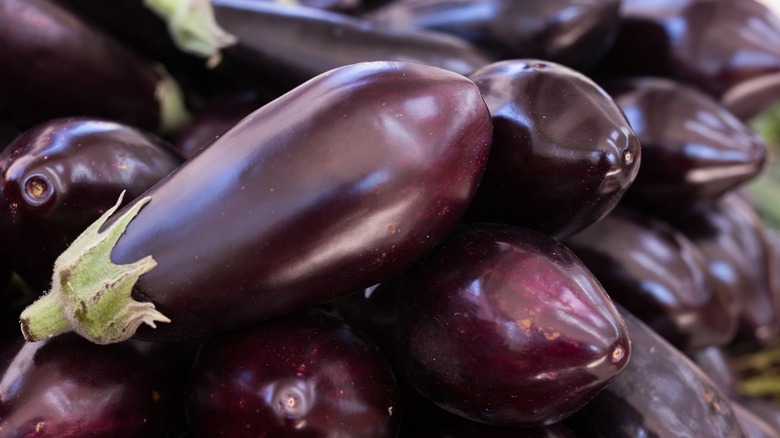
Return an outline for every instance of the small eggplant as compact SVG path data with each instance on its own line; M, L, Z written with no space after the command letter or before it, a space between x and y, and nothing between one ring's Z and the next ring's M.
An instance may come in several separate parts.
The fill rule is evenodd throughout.
M634 179L640 164L640 145L626 118L610 96L584 75L562 65L538 60L508 60L488 65L469 76L479 87L491 112L494 126L493 144L486 171L474 201L467 214L467 220L473 222L503 222L534 229L560 239L587 227L608 213L618 202Z
M625 113L642 146L643 162L634 182L625 194L625 201L638 208L663 216L677 215L703 202L711 201L755 178L764 168L768 155L766 146L756 133L730 113L716 100L698 90L670 80L657 78L640 78L605 85L606 89Z
M51 120L35 126L17 137L0 155L0 236L0 257L6 260L26 280L42 290L50 285L51 269L56 259L83 230L114 204L120 193L126 190L131 199L141 194L176 168L183 160L172 151L167 143L154 135L120 123L90 118L65 118Z
M56 117L89 116L112 119L150 130L172 131L182 123L187 117L178 84L160 65L151 63L62 7L49 0L5 0L0 3L0 62L3 67L3 79L0 83L0 114L25 127Z
M621 372L629 360L630 342L621 318L600 284L573 253L550 237L531 230L500 224L474 224L460 227L449 234L446 240L420 263L403 274L383 282L370 293L351 296L353 312L339 306L346 319L373 334L400 376L424 397L443 409L471 420L504 427L537 427L556 423L581 408Z
M112 218L105 231L97 233L111 211L92 226L57 260L52 291L25 311L21 324L28 340L40 339L72 329L96 342L115 342L132 336L142 323L150 324L137 334L146 339L173 339L208 334L330 301L378 282L406 268L435 246L458 222L474 194L489 154L492 132L489 112L475 84L461 75L438 68L413 63L375 62L350 65L325 73L255 111ZM97 288L75 285L83 279ZM172 321L154 330L157 321Z
M255 436L304 437L365 437L388 438L397 436L402 416L402 409L399 388L387 362L377 347L338 318L313 310L286 315L254 326L232 331L212 337L203 346L194 365L187 393L187 412L192 435L196 438Z
M611 298L643 320L668 341L682 350L690 351L714 345L726 345L733 339L737 328L737 307L725 290L709 276L704 255L692 242L668 224L634 211L619 207L596 224L564 241L585 264L601 283Z
M632 356L625 370L597 396L581 410L567 420L567 424L580 436L592 438L681 437L740 438L745 437L730 401L704 373L687 357L662 338L647 325L623 308L618 306L628 328L632 344Z
M578 68L589 66L605 53L617 33L620 22L620 0L487 0L396 0L365 15L376 22L397 29L412 29L437 31L455 35L495 54L498 59L539 58Z
M460 39L439 33L410 31L391 31L375 28L370 21L335 13L302 6L250 0L213 0L214 15L217 24L236 38L237 42L221 51L224 58L222 68L242 79L252 81L261 89L284 92L317 75L337 67L364 61L399 61L419 63L444 68L462 74L468 74L493 60L475 47ZM196 22L182 22L184 29L198 27Z

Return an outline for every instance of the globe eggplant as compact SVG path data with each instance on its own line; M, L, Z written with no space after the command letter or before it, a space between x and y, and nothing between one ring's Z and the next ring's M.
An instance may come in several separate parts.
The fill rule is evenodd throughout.
M55 117L92 116L117 120L151 130L171 131L186 120L186 111L178 85L161 65L151 63L85 21L53 2L44 0L4 0L0 6L0 63L3 67L3 79L0 83L0 113L24 127Z
M184 160L173 152L167 142L152 134L120 123L99 119L80 117L55 119L39 124L20 135L0 154L0 234L4 237L0 242L0 257L6 260L25 280L44 291L51 281L51 267L56 259L79 234L111 206L122 191L127 191L129 197L133 198L141 194L181 164Z
M30 341L72 329L96 342L114 342L132 336L142 323L149 324L137 336L148 339L172 339L211 333L332 300L376 283L406 268L433 247L457 223L472 198L486 162L492 134L489 112L475 84L459 74L420 64L392 62L366 62L343 67L321 75L254 112L121 211L99 232L112 210L83 233L57 261L51 291L22 314L23 333ZM172 321L153 330L157 321Z
M194 437L239 436L331 437L342 436L388 438L397 436L403 412L398 386L386 360L376 345L337 318L318 311L308 310L287 315L253 326L214 336L204 344L195 363L187 392L187 411L191 431Z

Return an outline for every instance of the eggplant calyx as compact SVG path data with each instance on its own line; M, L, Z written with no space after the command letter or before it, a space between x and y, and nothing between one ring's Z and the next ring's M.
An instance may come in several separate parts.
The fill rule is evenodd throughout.
M178 83L168 72L163 65L160 64L155 67L158 69L160 78L156 85L155 94L155 98L159 104L160 123L159 130L164 134L169 134L175 132L189 121L190 115L186 108L182 91Z
M237 38L220 27L216 21L210 0L143 0L146 7L150 9L165 20L170 35L176 45L183 51L207 58L207 67L212 68L218 65L221 60L220 49L233 45L237 42Z
M123 191L116 204L85 230L55 262L51 290L29 306L21 313L20 322L24 338L31 342L46 339L63 333L72 331L97 344L106 344L120 342L130 338L142 323L155 328L157 322L170 322L169 318L156 310L153 303L135 301L131 296L132 288L140 276L154 268L157 264L151 255L129 264L117 265L110 260L110 253L130 222L151 198L147 196L133 205L104 230L99 230L122 203Z

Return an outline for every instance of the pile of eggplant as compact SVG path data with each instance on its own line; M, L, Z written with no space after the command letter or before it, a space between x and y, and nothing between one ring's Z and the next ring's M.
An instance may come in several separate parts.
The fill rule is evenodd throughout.
M0 437L683 437L780 437L780 405L769 397L780 382L780 361L772 355L780 341L780 232L773 227L773 194L759 183L772 176L780 122L780 19L757 0L0 0L0 353Z

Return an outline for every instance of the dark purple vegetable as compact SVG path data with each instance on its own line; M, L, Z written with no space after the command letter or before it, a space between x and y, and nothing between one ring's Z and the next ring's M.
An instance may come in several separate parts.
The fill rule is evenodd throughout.
M225 132L234 126L245 117L270 101L252 92L248 93L232 94L213 99L206 103L202 109L195 113L192 119L180 130L172 141L172 147L183 157L190 158Z
M349 301L358 300L340 308L345 317L374 334L400 375L423 396L445 410L472 420L501 426L534 427L558 422L582 407L625 367L630 355L629 340L619 314L597 280L569 250L548 236L523 228L494 224L478 224L458 228L420 264L402 275L382 283L369 294L353 295Z
M594 399L566 421L579 437L597 438L676 437L744 437L729 399L701 371L695 364L636 317L621 308L632 344L632 356L625 370Z
M383 7L370 12L367 18L394 29L438 31L455 35L496 54L498 59L526 58L540 58L575 67L586 67L598 59L608 48L618 31L620 1L616 0L486 0L396 0Z
M725 345L733 339L737 326L737 307L725 290L709 276L704 255L681 233L665 223L637 212L619 208L589 228L564 241L598 279L611 298L635 314L667 340L682 350L691 351L714 345Z
M337 67L358 62L386 60L413 62L440 67L463 74L467 74L490 62L489 58L464 41L447 35L424 32L400 32L374 29L369 21L306 7L248 0L213 0L215 15L218 24L237 38L238 43L223 50L225 66L244 79L253 80L260 87L286 91L317 75Z
M613 45L593 74L603 76L659 76L677 79L699 88L716 97L740 83L766 74L780 72L780 19L764 4L754 0L674 0L670 1L652 0L622 0L621 11L623 23Z
M132 335L139 324L170 319L172 323L138 333L145 339L181 338L209 333L251 323L297 309L327 302L378 282L406 268L437 244L457 223L473 195L487 160L491 138L490 116L477 87L465 77L442 69L411 63L377 62L361 63L330 71L257 110L114 217L107 232L96 235L100 220L84 236L105 240L97 255L75 255L90 238L73 245L59 267L76 260L83 262L56 275L53 291L36 304L43 313L32 310L22 318L28 340L40 339L70 327L98 342L112 342ZM109 265L127 263L124 282L108 292L87 298L85 288L72 286L81 274L90 279L95 275L94 257ZM116 295L121 305L110 310L101 307ZM115 274L106 274L97 282L113 283ZM57 295L64 299L62 309L56 305Z
M723 394L732 399L736 399L740 397L740 390L737 376L730 362L731 360L728 353L722 347L716 346L712 346L689 353L689 357L712 382L717 385Z
M132 341L108 346L96 345L72 334L38 343L27 343L19 336L4 339L0 356L0 435L7 437L31 437L42 438L111 436L116 437L164 437L183 430L183 396L187 370L194 355L190 346L176 345L155 345Z
M161 65L152 64L100 31L53 2L45 0L3 0L0 5L0 63L3 67L3 79L0 83L0 115L25 127L54 117L91 116L113 119L151 130L170 130L182 123L186 114L176 82L166 73Z
M767 399L752 397L744 397L739 400L740 404L761 418L777 430L780 430L780 407L777 403Z
M719 282L737 304L739 311L739 337L745 341L762 343L766 344L775 339L780 331L780 296L772 288L772 277L778 276L769 269L769 255L763 223L756 211L737 194L730 193L716 202L701 206L675 222L675 226L689 238L704 254L711 277Z
M494 126L493 144L486 171L474 201L467 214L468 221L504 222L524 226L560 238L573 234L598 220L615 206L636 175L640 160L640 146L624 115L610 97L588 78L564 66L539 60L510 60L488 65L469 76L479 87L491 112Z
M377 347L337 318L315 311L307 311L278 318L256 326L233 331L213 337L205 343L195 364L187 393L187 409L190 429L194 437L282 436L287 437L393 437L397 435L402 415L399 390L391 370Z
M713 200L727 192L737 188L754 178L763 170L767 157L766 146L757 134L731 114L715 100L695 89L669 80L656 78L641 78L607 85L606 89L625 113L642 146L642 165L633 183L624 197L626 201L639 208L666 216L678 215L700 203Z
M749 120L774 107L780 100L780 72L758 76L753 79L743 81L726 91L721 97L721 103L726 108L734 115L742 120Z
M55 260L82 231L115 203L119 194L125 191L131 199L141 194L176 168L183 160L171 151L167 143L154 135L123 124L92 118L65 118L46 121L24 132L0 153L0 191L0 256L13 266L14 270L35 286L45 289L50 285L52 269Z
M777 429L765 420L737 402L732 401L731 405L738 421L742 429L745 433L745 438L776 438L780 437L780 430Z

